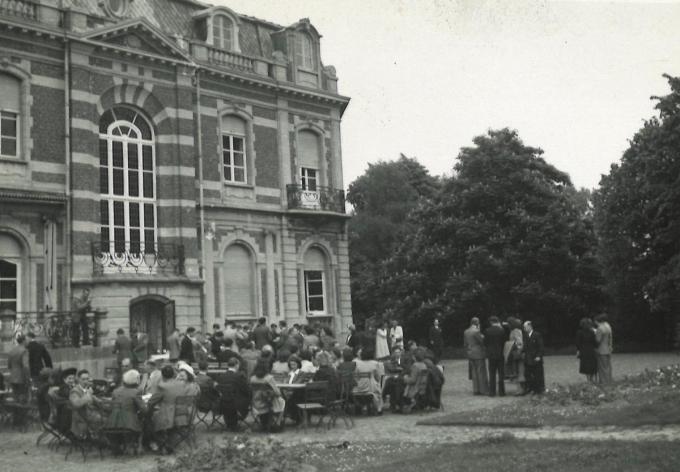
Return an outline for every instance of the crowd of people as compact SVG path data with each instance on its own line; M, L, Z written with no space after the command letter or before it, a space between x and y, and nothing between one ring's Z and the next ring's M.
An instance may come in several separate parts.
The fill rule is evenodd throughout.
M479 317L473 317L464 333L464 345L469 364L469 377L472 382L474 395L506 396L505 380L508 379L518 384L516 395L541 395L545 390L544 359L544 344L542 334L535 330L531 321L523 321L511 316L503 324L497 316L491 316L488 320L489 326L482 331ZM599 314L594 319L582 318L576 337L577 356L579 360L579 372L585 375L588 381L604 384L612 382L611 354L613 349L613 339L612 330L606 314Z

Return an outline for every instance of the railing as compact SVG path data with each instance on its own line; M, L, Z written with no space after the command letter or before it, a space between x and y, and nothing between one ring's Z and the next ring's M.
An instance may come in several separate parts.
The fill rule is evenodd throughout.
M296 184L288 184L287 189L288 209L297 209L317 211L323 211L339 213L345 213L345 191L326 187L316 187L316 190L307 190Z
M192 54L199 58L206 59L208 63L219 66L233 68L243 71L254 72L254 62L251 58L235 53L211 46L206 44L192 43Z
M84 322L78 321L83 314L66 311L27 311L15 312L11 310L0 311L0 342L11 342L20 334L27 335L30 331L39 339L46 339L52 348L69 347L74 347L73 336L77 324L80 341L79 345L86 345L99 346L101 331L101 319L106 316L107 312L98 310L84 312ZM85 334L83 327L87 328Z
M0 0L0 15L15 16L27 20L38 21L38 4L31 1L21 0Z
M93 242L91 245L93 265L93 273L97 275L123 273L142 274L161 274L184 275L184 249L183 245L167 244L155 244L150 246L143 243L113 241L111 242Z

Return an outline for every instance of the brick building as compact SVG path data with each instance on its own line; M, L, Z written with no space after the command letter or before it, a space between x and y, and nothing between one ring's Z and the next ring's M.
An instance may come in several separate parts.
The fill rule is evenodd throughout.
M323 322L343 333L351 319L351 309L339 122L350 99L338 94L334 67L322 65L319 34L307 18L287 27L241 15L227 8L190 0L0 0L0 311L40 317L71 309L72 299L85 288L91 289L92 305L108 312L99 329L110 340L119 327L147 331L156 349L162 348L172 327L208 328L215 322L252 320L264 314L270 322Z

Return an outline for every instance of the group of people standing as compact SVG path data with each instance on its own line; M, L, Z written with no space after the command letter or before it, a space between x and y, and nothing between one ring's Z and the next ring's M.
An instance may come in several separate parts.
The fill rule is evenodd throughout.
M579 327L576 338L577 357L579 358L579 372L585 375L590 382L596 382L602 384L606 384L612 382L612 376L611 355L613 351L613 338L612 329L608 321L606 314L601 314L595 317L594 321L589 318L584 318L580 320Z

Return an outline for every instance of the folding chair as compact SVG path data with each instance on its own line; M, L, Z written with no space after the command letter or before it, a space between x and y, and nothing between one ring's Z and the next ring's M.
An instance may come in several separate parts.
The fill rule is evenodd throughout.
M353 389L351 396L352 403L355 407L359 407L361 412L364 406L371 412L373 408L373 394L369 392L355 392ZM359 373L354 373L353 376L355 382L355 386L360 385L363 383L370 383L373 374L369 372L363 372Z
M354 375L350 372L342 372L339 376L339 384L340 390L338 399L332 400L328 403L328 410L329 414L328 429L336 423L338 417L342 417L343 420L348 428L354 426L354 421L347 411L350 405L352 389L354 385Z
M209 429L216 425L224 426L224 424L219 413L219 406L222 397L220 391L216 388L212 388L214 389L202 390L197 400L197 409L196 414L197 424L204 424L208 430Z
M84 435L80 436L71 433L66 436L71 446L64 457L66 461L71 452L75 449L80 451L83 457L83 462L86 462L87 453L92 449L98 449L100 458L103 458L103 451L106 447L107 443L102 433L105 419L101 416L102 410L99 411L99 417L88 416L87 411L87 407L76 409L72 409L72 415L79 415L80 419L86 424L86 430Z
M247 421L248 411L244 414L235 407L233 400L237 394L232 384L220 384L218 383L216 387L220 397L219 410L223 416L225 408L232 408L236 409L237 417L237 422L242 425L247 429L250 429L250 425L248 425ZM223 421L221 420L219 414L215 422L220 423L223 427L227 427L226 418L223 417Z
M314 413L318 413L320 417L316 427L321 425L324 417L328 414L327 401L328 403L328 381L314 381L306 384L304 390L304 403L297 403L296 406L303 412L303 428L306 432L309 420L309 416Z
M194 424L197 408L196 409L197 396L181 396L176 398L174 414L173 427L169 432L164 443L165 447L169 449L174 450L177 446L187 440L192 446L196 447L195 430L195 424Z
M125 424L124 416L129 413L125 413L122 402L113 401L108 404L108 418L103 420L104 426L102 430L102 438L105 439L106 443L113 452L117 454L125 454L130 449L136 455L138 454L141 437L141 432L120 425Z

